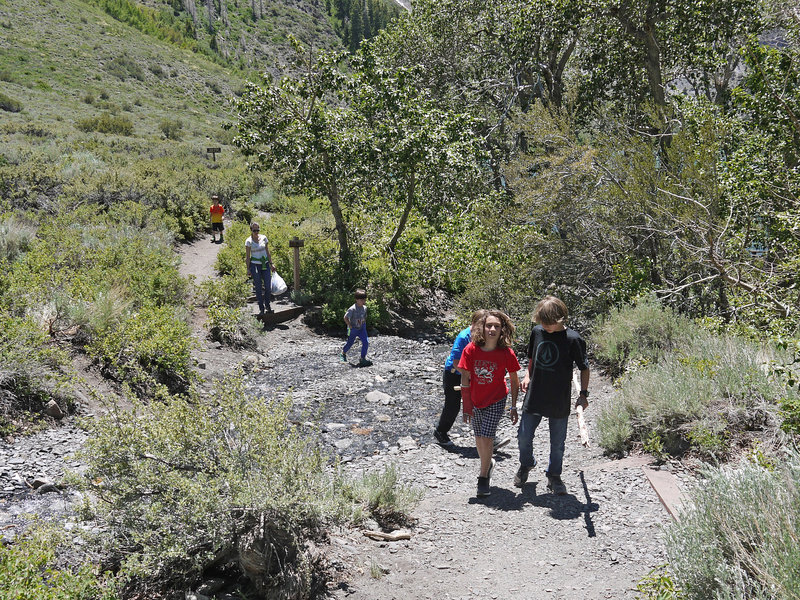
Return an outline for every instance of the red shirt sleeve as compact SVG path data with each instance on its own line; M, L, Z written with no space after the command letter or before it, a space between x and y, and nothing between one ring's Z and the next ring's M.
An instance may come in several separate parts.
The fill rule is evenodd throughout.
M460 358L457 368L461 371L467 371L472 372L472 370L474 359L473 355L475 346L471 341L464 349Z

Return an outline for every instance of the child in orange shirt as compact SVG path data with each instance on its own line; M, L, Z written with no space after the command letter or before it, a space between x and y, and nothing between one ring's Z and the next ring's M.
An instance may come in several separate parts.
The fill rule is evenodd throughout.
M224 209L220 202L218 195L212 195L211 198L213 203L210 209L210 213L212 232L212 243L216 243L216 232L219 231L219 243L223 243L223 232L224 228L223 221Z

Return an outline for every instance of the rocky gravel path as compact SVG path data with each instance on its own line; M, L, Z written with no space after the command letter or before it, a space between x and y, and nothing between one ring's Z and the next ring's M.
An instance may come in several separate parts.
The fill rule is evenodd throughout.
M607 459L597 447L583 448L577 440L577 428L573 421L565 458L564 480L570 493L559 497L547 492L543 468L537 467L522 490L511 485L518 463L515 428L505 419L499 431L513 441L498 453L490 498L475 498L478 462L471 431L458 421L452 433L457 446L448 450L433 443L432 430L441 409L441 367L450 345L436 340L380 336L371 338L370 354L375 366L360 369L335 361L342 340L314 335L295 325L282 333L283 343L273 347L249 379L252 386L265 395L291 393L300 417L321 412L323 441L354 471L371 471L395 464L403 481L424 491L424 498L414 513L417 522L410 541L373 542L358 532L340 532L332 537L340 561L347 566L345 576L332 593L335 598L371 599L376 598L636 598L635 584L665 560L661 527L670 520L642 471L646 458ZM596 375L591 383L592 405L586 415L591 432L600 409L614 395L610 382ZM546 464L549 442L546 427L535 440L536 459Z

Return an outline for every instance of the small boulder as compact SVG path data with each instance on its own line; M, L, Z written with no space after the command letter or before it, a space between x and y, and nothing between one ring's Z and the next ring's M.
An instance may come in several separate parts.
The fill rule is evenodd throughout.
M57 419L61 419L66 415L59 406L57 402L51 399L47 404L45 408L45 413L49 416Z

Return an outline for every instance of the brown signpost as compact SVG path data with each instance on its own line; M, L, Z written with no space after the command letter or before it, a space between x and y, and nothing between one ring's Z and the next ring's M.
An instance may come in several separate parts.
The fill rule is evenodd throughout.
M208 147L206 151L211 154L212 154L212 158L215 163L215 161L216 153L222 152L220 147Z
M289 247L294 249L293 257L294 291L300 291L300 268L299 249L304 246L304 241L295 236L289 240Z

